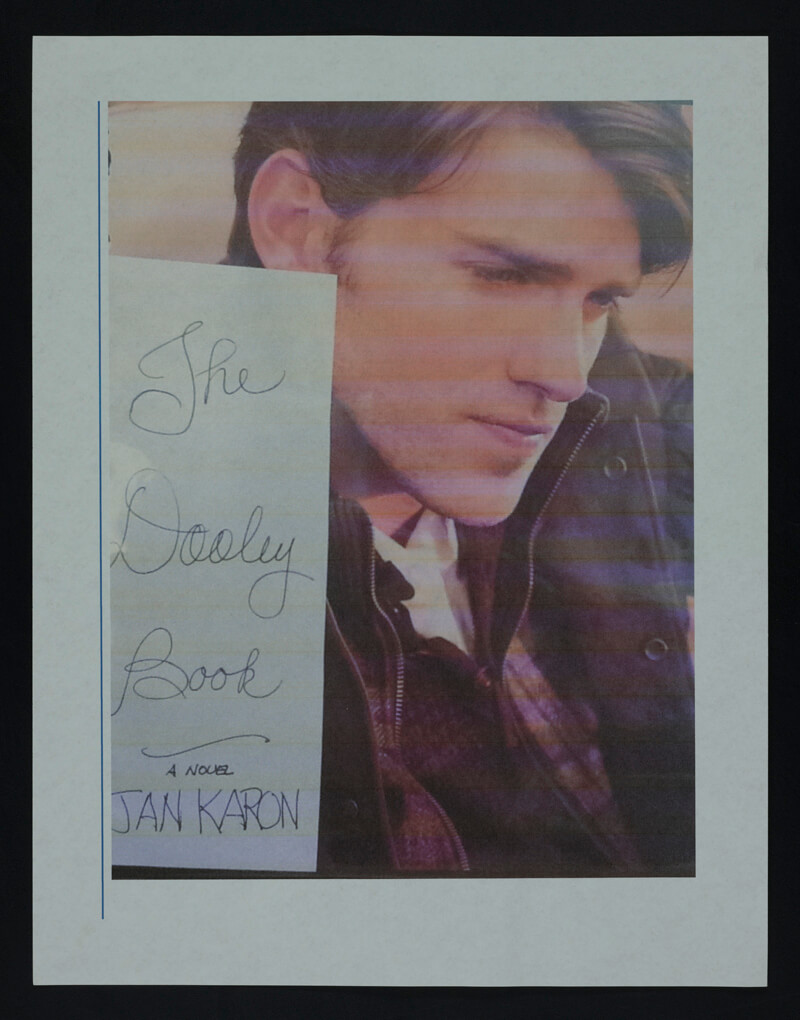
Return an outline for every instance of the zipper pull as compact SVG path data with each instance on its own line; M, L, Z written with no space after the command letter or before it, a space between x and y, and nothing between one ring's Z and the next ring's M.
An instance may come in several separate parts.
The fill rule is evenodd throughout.
M474 682L477 689L483 691L489 691L495 682L495 678L489 666L483 666L478 669Z

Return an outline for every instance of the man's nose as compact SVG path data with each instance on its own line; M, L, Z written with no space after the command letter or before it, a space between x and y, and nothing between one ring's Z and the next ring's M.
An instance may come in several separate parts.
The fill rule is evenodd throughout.
M529 322L529 332L517 336L509 351L508 374L513 381L533 385L549 399L558 402L568 402L578 399L586 391L588 375L592 362L589 350L591 344L581 305L564 302L555 302L544 307L539 306Z

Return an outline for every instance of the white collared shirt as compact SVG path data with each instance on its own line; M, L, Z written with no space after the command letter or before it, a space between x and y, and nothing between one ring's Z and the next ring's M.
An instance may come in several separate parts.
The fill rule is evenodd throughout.
M466 587L457 574L458 542L454 522L429 510L424 510L405 547L373 526L375 547L382 559L393 564L413 587L416 594L406 604L415 630L422 637L429 638L438 637L446 639L466 653L471 655L474 645L474 628Z

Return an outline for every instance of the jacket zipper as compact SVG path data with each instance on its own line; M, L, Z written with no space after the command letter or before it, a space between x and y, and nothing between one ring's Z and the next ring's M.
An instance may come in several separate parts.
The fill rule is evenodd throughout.
M377 599L376 584L376 552L372 535L370 535L370 594L373 604L385 622L392 636L395 649L394 658L387 663L387 679L392 683L394 691L394 707L392 733L394 747L401 756L400 734L405 690L405 660L399 636L390 618ZM426 794L437 811L450 836L462 871L470 871L469 862L461 839L452 821L433 795L426 790Z
M394 646L394 652L392 656L387 655L386 679L393 685L395 693L392 726L392 732L394 744L399 747L399 737L405 681L405 661L399 636L388 614L381 605L377 597L376 584L376 553L373 536L370 531L369 562L369 583L370 597L374 607L383 619L391 635Z

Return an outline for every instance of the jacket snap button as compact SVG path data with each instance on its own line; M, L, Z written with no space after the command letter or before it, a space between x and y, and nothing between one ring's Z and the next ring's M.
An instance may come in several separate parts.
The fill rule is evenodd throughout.
M603 469L607 478L612 479L622 478L627 472L627 465L625 460L620 456L612 456L605 464Z
M342 817L347 820L353 820L358 817L359 809L357 801L353 799L347 799L342 802L341 810Z
M653 638L645 644L644 652L647 658L653 661L658 661L662 659L668 651L668 645L662 638Z

